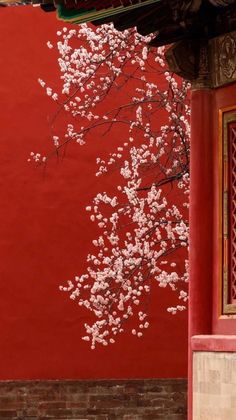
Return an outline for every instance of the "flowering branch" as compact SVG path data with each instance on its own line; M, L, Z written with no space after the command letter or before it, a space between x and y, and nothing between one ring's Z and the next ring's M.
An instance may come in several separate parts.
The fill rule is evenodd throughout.
M77 276L65 286L59 287L63 291L69 292L70 298L93 313L95 319L92 325L85 324L86 334L83 339L90 342L93 350L97 344L114 343L117 334L123 332L128 320L133 317L131 332L139 338L148 326L148 298L155 283L160 287L169 287L178 293L178 297L182 304L167 309L173 314L186 308L187 295L186 286L188 279L188 203L189 181L189 121L188 84L181 80L177 80L167 71L164 58L164 48L153 49L147 46L153 36L143 37L133 29L119 32L111 25L104 25L95 29L84 24L77 30L64 30L58 33L59 39L57 46L59 54L58 62L62 73L62 90L60 95L40 79L40 84L58 105L58 110L53 120L64 110L71 116L71 122L67 126L64 140L54 135L53 140L57 153L71 141L83 145L97 128L101 130L100 135L111 138L114 127L121 126L124 140L107 159L97 158L98 169L95 176L100 176L114 168L119 169L120 183L112 193L100 192L94 199L92 205L86 207L91 221L97 224L101 232L98 238L93 240L95 251L87 256L87 272ZM109 99L112 95L117 95L121 89L126 89L129 102L121 102L111 110ZM46 162L47 158L33 152L32 157L36 162ZM183 264L176 264L176 255L181 255Z

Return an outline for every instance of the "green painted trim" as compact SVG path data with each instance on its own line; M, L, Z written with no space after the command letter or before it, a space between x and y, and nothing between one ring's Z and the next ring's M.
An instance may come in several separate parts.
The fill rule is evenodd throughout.
M99 11L96 11L96 9L87 10L83 9L67 9L62 5L57 5L57 15L60 20L67 21L72 23L76 23L78 24L93 21L110 17L114 16L120 13L125 12L139 8L162 1L163 0L146 0L144 2L128 6L120 6L116 8L111 7L111 8Z

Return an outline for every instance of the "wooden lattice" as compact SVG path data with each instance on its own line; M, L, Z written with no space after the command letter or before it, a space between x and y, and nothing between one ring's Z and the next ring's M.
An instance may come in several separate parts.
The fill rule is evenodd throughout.
M222 315L229 315L236 318L236 107L220 114L220 121L222 121L222 146L220 160L222 163L222 173L220 177L222 188L220 192L222 200L222 218L220 219L222 243L221 253L222 259L222 287L221 291L222 311Z
M229 194L228 209L229 213L228 217L229 223L229 272L228 284L229 288L229 304L236 304L236 122L234 122L229 125L228 137L229 143L229 157L228 155L229 161L228 169L229 171L228 175L229 183Z

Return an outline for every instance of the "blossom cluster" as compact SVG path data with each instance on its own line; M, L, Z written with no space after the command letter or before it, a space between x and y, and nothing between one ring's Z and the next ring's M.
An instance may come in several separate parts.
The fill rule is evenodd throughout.
M163 48L154 49L147 46L153 36L143 37L134 29L119 32L110 24L94 28L83 23L77 30L64 29L58 32L58 62L61 72L62 88L60 94L39 78L39 83L50 97L58 103L59 112L66 111L72 117L63 139L53 135L53 143L57 152L69 142L75 142L83 146L90 134L100 128L108 138L112 138L112 130L118 124L123 127L124 135L119 146L106 157L98 157L96 176L101 176L115 168L119 173L119 184L109 192L100 192L86 208L92 223L96 223L101 232L93 242L94 252L87 255L87 272L77 276L59 289L69 293L71 299L92 312L95 321L90 325L85 324L86 334L83 339L90 342L92 350L98 344L107 345L115 342L116 336L129 327L132 334L141 337L148 326L148 298L154 286L167 287L176 292L179 303L166 309L173 314L185 309L187 300L188 264L188 203L189 181L189 107L188 98L189 84L174 77L166 68ZM110 109L108 96L126 88L129 93L129 103L120 103L115 109ZM51 50L54 46L49 42L48 46Z

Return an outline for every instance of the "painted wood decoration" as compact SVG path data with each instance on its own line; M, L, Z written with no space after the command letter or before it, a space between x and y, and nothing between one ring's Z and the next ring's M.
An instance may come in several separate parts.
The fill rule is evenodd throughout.
M236 110L229 110L220 113L220 118L222 118L223 156L223 173L222 180L223 184L222 205L222 209L223 213L222 217L223 239L222 253L223 265L223 285L222 289L223 293L222 299L223 303L223 314L236 314L236 231L235 227L236 221Z
M62 20L67 21L78 24L87 22L92 21L96 21L102 19L110 18L119 14L125 11L126 12L133 10L139 9L143 6L145 6L160 2L160 0L139 0L141 1L133 0L129 1L125 0L121 1L117 0L101 1L94 1L90 0L84 1L81 0L76 2L73 0L69 0L69 2L64 3L58 2L57 6L57 10L58 18Z
M43 10L48 11L56 11L59 19L73 23L91 22L97 24L108 23L113 22L116 29L122 30L136 26L139 33L145 35L152 33L156 35L150 44L157 46L164 45L184 40L191 40L191 42L201 39L208 39L226 32L236 29L235 18L236 13L235 8L236 0L123 0L12 0L0 0L0 5L4 6L26 4L40 5Z

